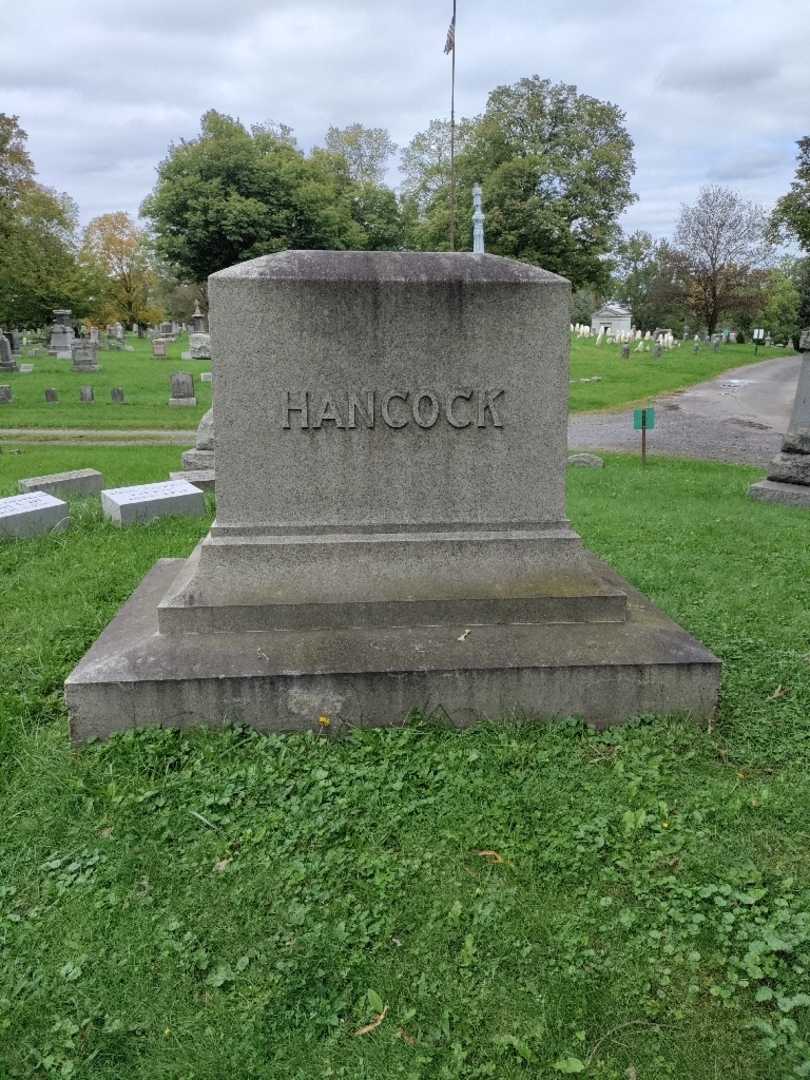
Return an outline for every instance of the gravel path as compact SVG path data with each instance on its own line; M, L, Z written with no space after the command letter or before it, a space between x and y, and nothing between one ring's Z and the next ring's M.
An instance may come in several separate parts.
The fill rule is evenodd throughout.
M782 434L787 426L802 358L791 356L736 369L714 379L679 393L664 395L655 400L656 426L648 435L647 444L650 453L762 466L781 449ZM633 410L572 415L569 421L569 450L615 450L640 451L640 433L633 430Z

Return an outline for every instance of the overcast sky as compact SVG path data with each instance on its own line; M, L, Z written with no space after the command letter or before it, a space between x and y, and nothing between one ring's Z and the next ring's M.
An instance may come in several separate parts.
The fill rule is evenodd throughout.
M0 111L19 114L41 181L76 198L83 222L100 213L122 209L135 213L154 182L155 168L171 141L195 136L202 112L213 107L250 123L269 119L290 123L304 149L320 143L329 124L385 126L400 145L449 108L450 59L442 53L453 0L152 0L0 0ZM624 217L623 226L669 235L682 202L693 200L702 183L723 183L768 206L787 188L794 170L795 140L810 133L810 5L807 0L555 0L458 0L457 112L468 117L482 111L490 88L533 74L575 84L582 91L620 105L635 145L637 202Z

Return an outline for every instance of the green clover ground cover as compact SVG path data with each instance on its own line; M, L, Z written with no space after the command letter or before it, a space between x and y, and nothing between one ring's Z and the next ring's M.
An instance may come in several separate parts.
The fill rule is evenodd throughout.
M244 732L128 734L74 753L67 744L60 681L157 557L187 553L208 523L173 520L122 532L104 524L92 504L77 504L73 533L0 547L0 758L0 1076L124 1078L310 1078L605 1077L774 1078L810 1075L810 778L810 551L807 515L745 500L753 469L655 458L644 472L632 458L609 456L603 472L571 471L568 510L589 544L724 658L722 709L711 732L686 719L648 720L600 734L569 720L549 725L503 719L458 733L419 715L397 730L267 737ZM144 451L97 450L92 462L123 482L128 453L141 478ZM4 494L35 459L2 456ZM171 448L152 448L150 466L164 476L177 454Z

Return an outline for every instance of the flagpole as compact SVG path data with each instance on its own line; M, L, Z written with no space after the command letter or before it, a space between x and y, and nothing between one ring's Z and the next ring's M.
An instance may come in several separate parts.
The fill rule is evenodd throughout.
M455 180L455 112L454 107L455 85L456 51L456 0L453 0L453 12L452 23L454 31L451 64L451 91L450 144L450 207L449 246L451 251L455 250L456 189Z

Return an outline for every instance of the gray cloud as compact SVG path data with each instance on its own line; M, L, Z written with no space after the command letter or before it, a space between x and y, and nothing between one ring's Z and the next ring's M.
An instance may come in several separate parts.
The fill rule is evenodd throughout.
M403 5L380 5L377 0L209 0L32 0L0 9L0 39L4 44L0 78L0 110L19 114L42 181L76 197L84 220L113 209L136 210L154 183L155 168L171 142L196 135L200 115L211 106L238 116L247 123L272 119L291 124L305 149L322 142L327 126L357 121L387 127L400 146L434 117L448 114L450 60L441 52L452 6L450 0L415 0ZM625 226L670 234L681 203L693 200L701 183L722 182L767 206L786 190L794 170L795 140L808 133L806 103L810 96L810 23L799 0L684 2L669 8L651 0L551 0L541 5L529 0L494 5L483 0L459 0L457 110L463 116L481 112L489 89L533 73L576 84L580 90L620 105L636 145L638 202L626 213Z

